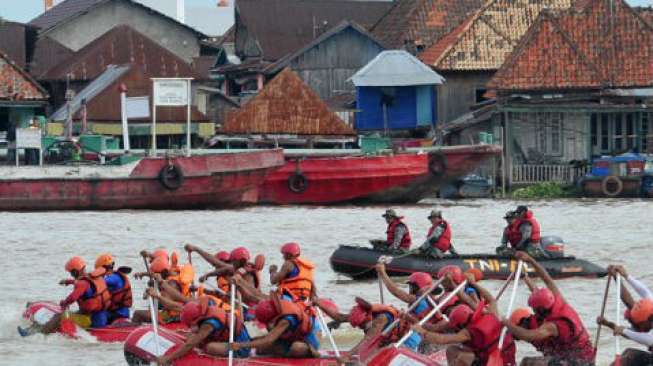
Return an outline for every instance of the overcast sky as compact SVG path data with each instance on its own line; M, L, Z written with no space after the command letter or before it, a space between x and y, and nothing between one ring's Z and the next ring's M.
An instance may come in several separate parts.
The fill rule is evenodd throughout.
M224 32L233 22L233 0L230 0L230 6L227 8L220 8L216 7L217 0L186 0L186 23L209 35L218 35ZM43 8L43 0L0 0L0 17L10 20L21 22L27 22L42 12ZM137 0L166 14L174 17L176 10L175 4L176 0ZM627 0L631 5L640 6L653 6L653 0Z

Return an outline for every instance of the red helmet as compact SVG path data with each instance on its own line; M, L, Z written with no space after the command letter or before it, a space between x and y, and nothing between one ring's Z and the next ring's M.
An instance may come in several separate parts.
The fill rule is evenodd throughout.
M153 252L152 253L153 260L159 257L164 257L167 263L168 260L169 262L169 258L167 250L163 249L158 249Z
M194 324L197 319L202 315L202 311L201 306L197 301L190 301L184 305L180 316L181 322L190 327L190 326Z
M459 328L467 325L474 313L474 311L468 305L462 304L454 307L451 311L449 315L449 326L453 328Z
M482 271L480 269L476 268L472 268L464 272L467 273L471 273L474 277L476 282L483 280L484 276Z
M291 242L284 244L281 248L281 253L284 255L299 256L300 254L300 247L298 243L292 242Z
M420 290L425 289L431 286L432 286L433 280L432 282L432 278L428 273L422 272L416 272L412 274L411 274L408 280L407 279L407 283L411 284L411 283L416 285Z
M75 270L79 272L85 268L85 262L82 258L78 256L75 256L68 260L68 261L65 265L65 270L68 272Z
M632 322L636 324L644 322L649 320L653 315L653 300L647 298L643 298L636 302L630 310L629 318Z
M255 315L257 320L262 323L266 324L273 320L277 315L277 310L273 300L264 300L259 302L255 309Z
M230 259L230 253L226 251L220 251L215 254L215 258L219 260L224 262L228 262Z
M239 247L231 251L230 256L230 261L234 261L243 260L248 261L250 258L250 254L248 250L243 247Z
M358 305L353 306L350 312L349 317L349 321L352 327L360 327L364 325L369 320L370 316L370 312L362 306L357 304Z
M443 267L438 271L437 276L438 279L445 277L447 274L451 274L452 279L454 283L459 284L463 282L465 278L463 273L461 269L457 266L453 265L448 265Z
M549 310L553 306L555 301L555 297L553 293L547 288L539 288L532 292L528 300L528 303L530 307L536 310L539 309Z
M167 259L161 256L160 257L156 257L152 262L149 267L152 272L156 273L160 273L164 271L169 269L169 264Z
M520 322L526 318L527 318L533 315L530 309L529 308L521 307L523 308L518 308L514 310L509 319L511 324L515 325L519 325Z

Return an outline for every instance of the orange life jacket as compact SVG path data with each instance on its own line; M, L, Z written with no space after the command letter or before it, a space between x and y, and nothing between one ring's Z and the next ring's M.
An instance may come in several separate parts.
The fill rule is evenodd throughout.
M120 272L115 272L121 277L124 283L124 287L111 294L111 304L109 308L110 312L124 307L129 308L132 306L133 302L132 295L132 291L129 279L126 275Z
M277 309L278 315L274 318L273 322L276 326L276 323L286 316L295 316L299 323L299 325L293 330L287 330L281 335L280 339L291 341L303 341L305 337L311 333L312 329L312 319L301 306L290 301L280 299L278 303L279 308Z
M182 281L179 274L174 274L167 277L165 281L174 282L178 287L182 295L189 298L191 297L191 293L190 289L191 287L191 283L186 283Z
M216 277L216 279L217 287L221 290L227 293L230 291L230 284L229 277L225 275L220 275Z
M410 233L407 226L400 220L404 217L400 218L397 218L390 223L387 228L386 235L387 233L387 245L390 246L392 245L394 241L395 231L396 227L400 225L400 224L406 226L406 231L401 239L400 243L400 247L405 249L409 249L411 245L411 238Z
M94 292L92 296L87 298L82 297L76 301L82 313L93 313L109 309L112 297L107 287L104 277L106 270L101 268L89 274L84 275L75 281L87 281L90 285Z
M310 298L313 290L314 264L309 261L302 258L295 258L290 260L300 272L295 277L282 279L279 284L278 289L280 293L287 292L301 300L305 300Z
M430 237L433 232L436 228L442 224L446 227L438 239L432 246L444 252L448 252L451 246L451 241L452 233L450 224L447 221L440 219L428 230L427 238Z
M212 342L229 342L229 314L222 308L218 306L217 298L210 296L199 298L202 314L194 323L196 324L200 324L204 321L210 319L217 319L224 327L218 332L211 335L207 341ZM244 325L240 315L236 313L234 316L234 323L236 327L234 330L234 335L237 336L241 333Z

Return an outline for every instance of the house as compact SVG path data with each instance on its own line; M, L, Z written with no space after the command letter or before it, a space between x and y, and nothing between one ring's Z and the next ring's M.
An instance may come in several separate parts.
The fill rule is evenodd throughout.
M200 112L206 115L211 122L215 123L217 129L221 128L229 114L240 108L239 102L228 96L220 89L207 86L201 85L196 88L195 99L195 104Z
M470 111L475 104L485 101L486 84L501 66L530 27L543 9L565 9L571 6L572 0L490 0L481 8L459 24L455 29L419 54L419 59L432 67L446 79L447 83L438 88L439 121L447 123Z
M504 125L506 140L504 147L508 166L512 171L524 164L557 164L577 160L588 160L606 154L616 154L628 151L653 152L653 27L649 24L623 0L587 0L583 8L543 12L535 23L488 85L496 94L499 114L495 116L497 123Z
M44 115L47 104L48 95L45 89L25 71L21 68L0 50L0 141L2 144L15 140L15 129L18 127L28 127L37 115Z
M355 60L356 55L351 55L356 48L348 50L347 55L337 54L338 59L332 60L321 57L326 51L320 47L343 47L335 45L362 45L362 59L368 58L370 49L382 47L367 32L393 4L386 1L356 1L346 0L324 1L288 0L239 0L235 7L235 24L229 38L233 37L235 56L239 57L239 62L225 67L216 69L215 73L222 75L227 81L225 92L231 96L247 95L259 91L268 79L287 66L291 66L296 72L303 62L328 62L330 70L335 70L339 61L346 61L345 68L350 69L352 61L359 67L370 59L363 62ZM329 85L326 79L316 91L322 96L328 98L333 89L343 83L350 75L336 78L336 85ZM300 71L300 76L314 88L315 82L308 79ZM264 71L272 64L273 71ZM325 93L319 89L330 91ZM279 64L273 65L284 58ZM306 64L310 68L315 66ZM307 48L310 43L313 47Z
M298 50L286 56L274 63L266 67L263 71L267 78L271 78L279 72L287 67L293 70L310 87L323 99L327 99L344 92L353 92L354 87L348 80L351 76L384 50L383 46L369 33L362 26L346 20L327 31Z
M381 130L387 132L391 130L401 130L406 131L421 130L430 131L437 123L436 85L440 85L444 82L443 78L406 51L393 50L382 52L368 64L352 76L351 80L356 87L356 107L359 111L356 117L356 129L362 131Z
M287 67L282 71L263 88L260 93L243 105L240 110L231 113L217 135L210 140L214 145L231 147L240 145L255 146L315 147L322 146L341 146L355 143L356 135L352 128L335 115L311 88L304 84L300 77Z
M87 120L88 131L92 133L122 138L120 88L123 84L127 89L127 97L138 97L147 96L151 106L152 96L152 86L151 75L146 74L134 63L124 65L108 65L104 71L85 87L78 92L70 102L70 111L75 131L79 131L83 117ZM157 107L157 147L162 148L178 148L185 145L187 114L187 109L183 107ZM130 147L137 149L143 149L151 147L151 118L135 118L129 120ZM215 130L214 124L210 122L206 116L193 107L191 111L191 132L194 146L201 145L203 141L213 135ZM64 130L64 125L68 117L68 106L64 105L49 117L48 132L52 135L61 135Z
M395 0L391 8L371 29L372 34L388 49L405 49L413 54L417 54L429 47L451 31L470 15L479 9L486 2L482 0Z
M182 59L189 63L196 57L208 53L216 52L216 50L204 49L200 41L208 36L196 30L134 0L64 0L30 21L29 26L39 27L39 38L48 37L75 52L81 49L102 35L119 25L127 25L146 36Z

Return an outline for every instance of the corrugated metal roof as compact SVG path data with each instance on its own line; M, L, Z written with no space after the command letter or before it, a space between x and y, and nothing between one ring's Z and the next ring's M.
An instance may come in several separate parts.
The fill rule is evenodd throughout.
M131 68L127 65L118 66L114 65L109 65L103 73L94 80L85 88L75 95L75 96L71 102L71 111L73 115L81 108L82 100L89 101L99 94L121 77ZM67 106L65 105L50 116L50 119L54 121L65 121L68 116Z
M40 36L36 42L32 62L30 66L30 73L40 80L48 71L73 55L75 52L47 36Z
M445 81L443 77L431 69L411 54L405 51L395 50L382 52L350 78L356 87L365 86L402 86L425 85L436 85L441 84Z
M267 84L261 92L244 105L241 109L230 114L222 129L221 133L232 134L285 134L308 135L355 135L354 131L332 112L311 88L304 84L297 74L286 68Z
M299 49L316 38L315 34L319 35L338 24L344 20L352 20L369 30L390 8L393 2L385 1L357 1L335 0L326 1L310 0L237 0L236 5L236 21L246 28L249 35L257 41L263 52L263 58L268 61L276 61L290 53ZM236 34L236 43L238 43L239 31L237 23Z
M33 27L20 23L0 20L0 51L5 53L10 58L21 68L26 68L28 55L27 46L31 33L35 36L36 31Z

